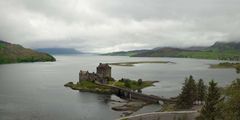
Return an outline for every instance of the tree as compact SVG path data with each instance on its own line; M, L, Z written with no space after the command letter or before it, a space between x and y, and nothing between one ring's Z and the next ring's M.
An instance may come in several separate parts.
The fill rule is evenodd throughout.
M236 70L236 71L239 75L240 71L240 67L237 67Z
M231 85L228 88L227 86L226 93L226 98L227 98L224 103L224 118L227 120L240 120L240 93L239 95L240 91L240 79L236 79L238 80L233 81Z
M195 81L191 75L188 79L187 77L184 83L184 86L182 87L182 91L178 97L176 107L180 109L187 109L192 107L197 95L196 94L196 89L197 91Z
M197 86L197 100L198 104L200 102L201 105L202 103L203 100L204 102L206 91L206 85L205 87L204 83L202 79L199 79Z
M131 86L130 81L125 81L124 83L125 87L130 88L131 88Z
M142 85L143 82L142 79L138 79L138 84L141 85Z
M212 80L212 81L209 82L209 86L205 101L205 103L201 111L201 115L200 115L199 119L206 120L215 120L219 117L221 112L220 111L219 106L218 108L218 103L219 103L221 99L220 98L220 94L221 96L219 88L217 87L217 83Z

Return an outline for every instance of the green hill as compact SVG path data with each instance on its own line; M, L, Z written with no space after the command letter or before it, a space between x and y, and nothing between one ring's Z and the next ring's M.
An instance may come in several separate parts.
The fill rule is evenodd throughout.
M114 52L103 54L100 55L114 56L132 56L137 54L140 53L150 51L148 50L135 50L131 51L124 51Z
M125 56L126 55L133 57L170 57L189 58L209 59L229 60L234 60L239 61L240 59L240 42L216 42L215 44L209 47L196 47L200 49L193 48L195 49L191 49L194 47L186 48L173 48L169 47L159 48L155 48L151 50L140 50L130 51L124 52ZM124 53L114 52L116 53L112 53L106 54L104 55L114 55L118 56L122 54Z
M39 62L52 61L56 61L54 57L46 53L39 52L29 49L22 47L21 45L13 44L3 41L0 40L0 64L11 63L29 62Z
M240 42L216 42L216 43L208 48L208 50L221 51L240 51Z

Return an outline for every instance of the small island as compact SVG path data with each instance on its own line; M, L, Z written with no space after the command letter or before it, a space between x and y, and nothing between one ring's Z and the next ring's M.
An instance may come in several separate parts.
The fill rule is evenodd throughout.
M88 80L84 81L78 82L75 84L72 82L70 82L64 85L64 86L72 88L74 90L78 90L84 92L90 92L106 94L113 94L114 92L115 91L111 91L111 87L105 86L107 85L111 86L115 86L124 88L129 89L135 91L141 91L141 89L152 86L154 86L153 84L159 81L142 81L140 78L138 81L134 80L126 79L120 79L122 80L118 80L110 81L105 85L102 85L95 82L89 81Z
M110 68L109 64L103 64L101 62L97 68L97 72L95 73L89 73L91 72L81 70L79 74L79 83L78 81L75 85L72 81L64 85L67 87L69 87L75 90L85 91L88 92L104 93L111 94L115 92L111 90L111 87L116 86L114 87L119 87L135 91L138 90L140 91L142 89L151 86L156 82L159 82L157 81L143 81L142 79L136 80L132 80L125 78L123 78L119 80L115 80L115 79L111 77L111 66Z
M144 81L141 79L136 80L132 80L125 78L123 78L119 80L115 80L115 79L111 77L111 67L107 64L103 64L101 62L97 68L96 73L94 72L91 73L87 71L80 70L79 75L79 80L75 85L73 82L69 82L64 85L65 87L69 87L74 90L77 90L83 92L90 92L102 94L114 94L126 100L123 105L111 107L113 110L120 111L126 111L123 113L127 113L127 115L129 115L135 111L139 110L141 108L146 105L154 103L158 103L158 102L160 98L156 96L143 94L141 92L142 89L147 87L154 86L154 83L159 81Z

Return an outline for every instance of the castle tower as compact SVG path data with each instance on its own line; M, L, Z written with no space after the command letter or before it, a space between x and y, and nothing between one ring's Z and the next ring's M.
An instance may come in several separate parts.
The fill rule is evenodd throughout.
M111 67L107 64L103 64L101 62L97 68L97 75L98 75L103 78L104 77L112 78L111 77Z
M89 72L88 71L84 71L80 70L79 75L79 82L86 80L90 79L89 78Z

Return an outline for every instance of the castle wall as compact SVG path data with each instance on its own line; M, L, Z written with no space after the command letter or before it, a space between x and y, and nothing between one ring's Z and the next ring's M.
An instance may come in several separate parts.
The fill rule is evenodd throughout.
M106 84L107 83L107 79L105 78L111 78L111 67L107 65L109 64L101 64L100 62L99 66L98 66L96 71L98 72L96 73L90 73L87 71L83 71L81 70L79 74L79 82L82 81L86 80L91 81L97 81L103 84Z
M101 77L111 77L111 68L110 67L108 68L98 67L97 70L97 74Z
M84 71L80 71L79 76L79 82L84 81L88 80L86 81L93 81L91 82L97 81L103 84L106 84L107 82L107 80L106 80L98 75L99 74L86 72Z

